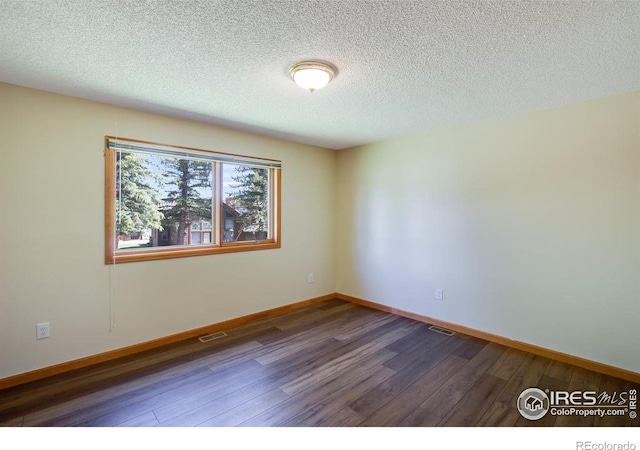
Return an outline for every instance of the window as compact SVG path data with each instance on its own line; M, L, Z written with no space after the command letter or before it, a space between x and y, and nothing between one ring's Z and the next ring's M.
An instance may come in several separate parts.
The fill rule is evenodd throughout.
M106 136L106 199L105 260L107 264L241 251L280 248L280 161L234 155L216 152Z

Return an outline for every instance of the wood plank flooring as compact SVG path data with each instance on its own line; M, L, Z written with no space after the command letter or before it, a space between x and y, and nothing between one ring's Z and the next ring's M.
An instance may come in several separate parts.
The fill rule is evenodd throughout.
M323 302L227 330L228 337L205 343L192 339L117 360L0 391L0 425L12 427L28 426L85 427L255 426L382 427L407 426L640 426L640 419L621 417L546 416L535 423L521 417L514 404L524 388L626 391L638 385L464 335L447 336L429 330L425 324L335 299Z

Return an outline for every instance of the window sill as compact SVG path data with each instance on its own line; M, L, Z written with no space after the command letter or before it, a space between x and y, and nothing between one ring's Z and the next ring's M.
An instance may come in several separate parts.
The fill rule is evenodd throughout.
M124 250L116 251L115 254L105 254L105 264L116 264L132 262L147 261L207 255L250 251L276 249L281 247L280 243L274 240L257 241L237 242L220 245L204 245L194 246L158 247L141 250Z

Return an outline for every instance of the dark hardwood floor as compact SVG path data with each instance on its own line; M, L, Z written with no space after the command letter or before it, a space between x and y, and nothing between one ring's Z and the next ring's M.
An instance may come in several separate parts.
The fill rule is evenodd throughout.
M518 396L525 388L624 391L639 387L628 382L464 335L447 336L429 330L426 324L337 300L331 300L227 330L227 337L205 343L192 339L117 360L0 391L0 426L118 426L131 427L170 426L471 426L639 426L640 420L623 417L556 417L549 414L539 421L529 421L520 416L515 406Z

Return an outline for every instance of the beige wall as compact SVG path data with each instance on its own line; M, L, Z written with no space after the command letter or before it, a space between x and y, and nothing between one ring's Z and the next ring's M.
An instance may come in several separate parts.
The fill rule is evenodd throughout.
M0 88L0 378L176 333L217 322L334 292L334 215L336 155L333 151L247 134L207 125L1 84ZM105 134L283 160L282 198L282 249L105 266L104 261L104 173L103 147ZM51 338L35 341L35 323L51 321ZM115 293L116 329L109 331L110 291ZM315 283L307 284L307 273L315 274Z
M337 266L337 292L361 298L638 372L640 368L640 129L640 92L575 105L449 129L436 133L413 136L338 152ZM444 288L444 301L434 300L434 289Z

